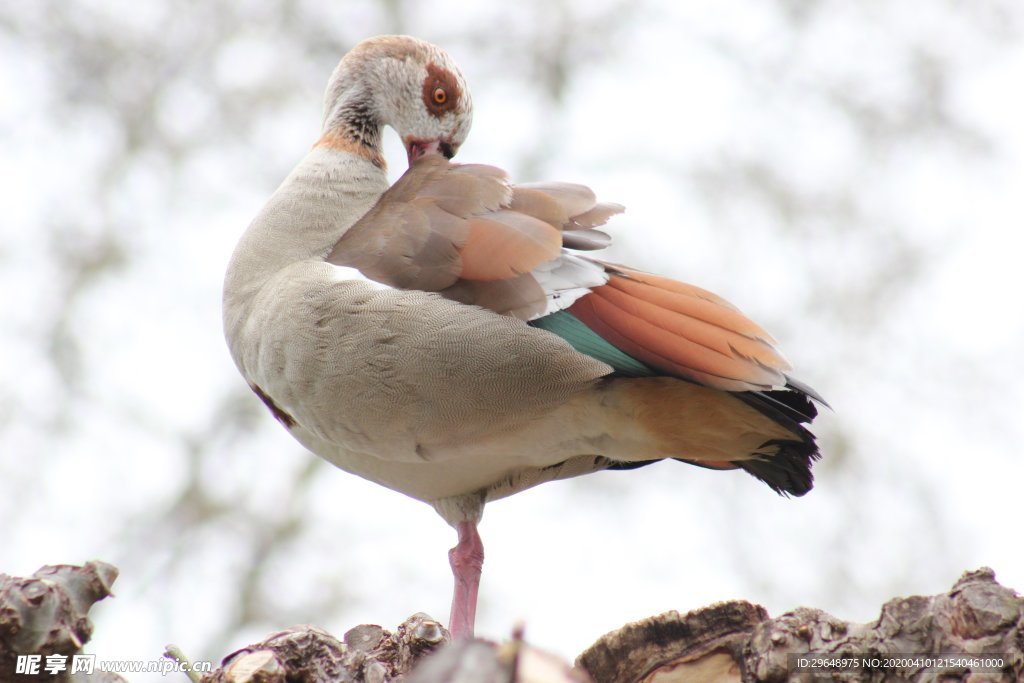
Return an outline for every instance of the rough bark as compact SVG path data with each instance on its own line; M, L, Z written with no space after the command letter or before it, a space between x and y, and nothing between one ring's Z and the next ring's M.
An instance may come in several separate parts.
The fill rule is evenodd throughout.
M973 683L1024 681L1024 598L997 583L990 568L965 573L948 593L894 599L884 605L877 620L864 624L847 623L817 609L799 608L772 619L763 608L743 601L721 603L683 615L673 611L629 625L605 635L578 657L575 668L524 643L520 629L503 645L480 640L452 643L445 627L425 614L414 614L392 633L376 625L358 625L339 639L313 626L294 627L226 656L219 669L202 677L203 683L312 683L325 682L490 683L633 683L800 683L813 681L922 682L969 681ZM18 654L74 655L89 638L93 629L87 615L92 604L108 595L118 570L101 562L84 565L44 567L29 578L0 577L0 681L115 682L124 679L98 671L91 676L15 676L14 663ZM969 662L967 655L988 666Z
M341 641L313 626L294 627L234 653L224 659L222 668L202 678L202 683L284 683L301 682L381 683L404 681L408 683L510 683L516 681L532 681L548 683L587 683L591 679L558 658L526 645L519 630L508 642L500 645L482 640L453 642L446 628L421 612L409 618L393 633L374 625L360 625L347 632Z
M500 682L565 683L592 680L596 683L800 683L813 681L924 682L970 681L978 683L1024 680L1024 600L1013 591L998 584L991 569L965 573L947 594L898 598L885 604L877 621L865 624L846 623L818 609L799 608L772 619L763 608L743 601L725 602L683 615L673 611L635 623L603 636L577 659L575 669L522 643L521 634L500 645L479 640L449 644L447 631L424 615L416 615L391 634L377 626L360 626L346 633L343 644L310 627L289 632L289 649L276 648L281 634L228 657L224 668L205 679L204 683L249 683L332 680L380 683L403 680L409 683L493 683ZM997 666L979 667L941 661L938 655L970 655L997 661ZM801 657L810 665L839 659L840 667L799 666ZM428 623L431 637L417 639L417 631ZM240 666L249 656L257 666ZM326 637L332 644L328 649L318 642Z
M44 566L29 577L14 577L0 573L0 681L23 680L27 681L109 683L124 682L120 676L99 671L90 674L78 673L73 676L66 670L52 674L42 673L36 676L15 674L18 655L62 656L69 658L79 653L92 634L93 626L87 614L95 603L111 594L111 587L119 571L108 563L92 561L82 566L64 565Z
M883 606L878 620L865 624L847 623L817 609L799 608L771 620L763 609L744 602L721 603L683 616L673 612L636 623L602 637L577 659L577 666L590 674L597 683L700 681L707 683L773 683L815 681L893 682L898 681L1024 681L1024 600L1013 591L998 584L991 569L985 568L964 574L948 593L929 597L917 596L893 599ZM940 655L968 655L997 660L998 666L965 666L962 656L946 662ZM801 657L810 666L799 668Z
M221 668L202 678L204 683L282 683L294 681L325 681L381 683L397 679L407 673L419 659L449 640L449 634L439 623L419 612L402 623L394 633L375 625L360 625L348 631L341 642L325 631L313 626L298 626L273 635L261 642L236 651L224 658Z

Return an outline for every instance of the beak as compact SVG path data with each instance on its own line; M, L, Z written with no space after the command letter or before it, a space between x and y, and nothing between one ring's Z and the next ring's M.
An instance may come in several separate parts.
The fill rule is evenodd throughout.
M454 155L456 151L452 144L446 141L438 139L430 140L425 140L410 138L406 138L404 141L410 166L419 159L432 154L438 154L443 156L447 159L451 159Z

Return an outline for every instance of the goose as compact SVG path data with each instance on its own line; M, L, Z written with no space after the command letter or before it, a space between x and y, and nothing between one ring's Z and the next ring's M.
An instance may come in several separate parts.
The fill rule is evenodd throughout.
M821 454L808 427L824 399L794 376L772 337L723 298L696 286L596 258L612 239L601 228L624 207L600 200L584 185L556 182L513 184L497 166L451 162L470 131L473 107L469 87L451 55L426 41L407 36L380 36L362 41L343 57L327 83L320 136L247 228L229 261L223 291L223 325L230 352L244 380L282 426L307 449L347 472L429 504L457 531L458 542L448 553L455 583L449 625L453 638L472 638L484 549L477 529L486 503L546 482L604 470L629 470L668 458L717 470L745 470L780 494L802 496L813 487L812 464ZM397 131L408 155L409 169L389 188L381 134L387 125Z

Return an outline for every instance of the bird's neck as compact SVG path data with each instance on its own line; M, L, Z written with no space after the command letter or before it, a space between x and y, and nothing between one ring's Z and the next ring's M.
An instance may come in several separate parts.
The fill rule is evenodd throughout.
M316 143L314 148L324 148L359 157L369 161L382 171L386 171L386 163L382 153L379 128L373 133L366 133L367 138L354 135L350 132L333 128L325 131Z
M373 104L374 100L364 88L347 91L341 95L338 105L325 122L324 131L317 145L357 155L370 161L382 169L387 169L382 153L382 140L381 133L383 124Z
M375 156L343 139L331 137L329 145L321 139L284 181L247 229L233 254L225 283L225 297L248 300L282 271L295 263L322 260L346 231L374 205L388 186L383 160L378 163Z

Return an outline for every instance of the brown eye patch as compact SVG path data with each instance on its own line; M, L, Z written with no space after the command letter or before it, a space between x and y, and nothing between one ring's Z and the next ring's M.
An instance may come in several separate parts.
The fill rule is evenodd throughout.
M452 72L433 63L429 63L426 68L427 75L423 82L422 97L424 103L430 113L439 118L447 112L455 108L459 100L461 93L457 80Z

